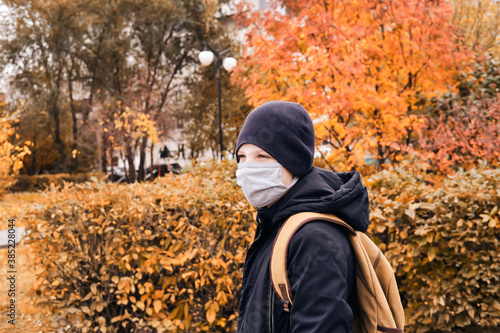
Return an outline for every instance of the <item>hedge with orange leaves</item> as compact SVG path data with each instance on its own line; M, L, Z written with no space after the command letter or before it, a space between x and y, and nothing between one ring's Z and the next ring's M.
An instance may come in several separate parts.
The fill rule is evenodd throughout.
M150 183L124 185L97 183L69 185L59 190L52 188L40 206L39 217L31 222L32 241L38 252L37 280L32 292L62 318L58 324L67 331L84 332L128 332L143 328L145 332L236 332L238 302L244 257L254 234L254 212L235 183L235 164L225 163L197 167L190 173L169 176ZM383 250L395 269L405 307L407 332L458 331L485 331L500 326L500 268L499 243L500 169L490 169L483 164L480 168L464 171L445 177L428 174L415 168L398 167L363 178L369 189L371 204L371 224L369 232Z
M491 169L481 161L478 168L467 170L461 169L454 174L444 177L426 173L415 167L395 167L366 178L365 182L369 188L371 225L368 231L374 239L380 242L380 246L396 271L405 308L406 322L406 332L498 332L500 325L500 169Z
M69 185L60 190L53 187L47 194L41 225L37 227L38 220L31 223L33 241L39 250L38 277L33 292L63 318L58 325L67 331L90 332L129 332L142 328L149 328L153 331L197 331L226 332L236 331L237 309L244 256L254 232L252 223L254 211L248 204L234 182L234 169L226 163L217 169L213 164L198 168L191 173L165 177L151 183L125 185L100 183Z

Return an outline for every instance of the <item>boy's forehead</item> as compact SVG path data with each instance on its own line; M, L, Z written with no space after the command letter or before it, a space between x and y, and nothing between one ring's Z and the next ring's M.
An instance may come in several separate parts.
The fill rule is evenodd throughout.
M239 152L247 152L245 153L252 152L265 152L264 150L257 146L249 143L245 143L247 144L244 144L240 147Z

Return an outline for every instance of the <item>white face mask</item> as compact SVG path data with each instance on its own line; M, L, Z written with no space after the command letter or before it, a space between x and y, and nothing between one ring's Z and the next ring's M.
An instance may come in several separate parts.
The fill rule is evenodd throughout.
M249 203L258 208L270 205L280 199L297 181L299 177L294 177L292 181L288 187L283 184L281 177L283 166L278 163L251 163L245 162L238 164L238 170L236 171L237 183L242 189Z

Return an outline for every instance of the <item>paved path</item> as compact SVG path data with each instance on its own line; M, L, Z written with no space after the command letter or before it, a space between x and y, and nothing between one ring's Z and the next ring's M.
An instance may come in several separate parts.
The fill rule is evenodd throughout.
M0 249L7 248L8 246L8 240L9 230L1 230L0 233ZM15 240L16 244L18 244L22 237L26 235L25 231L25 227L18 227L20 228L15 228Z

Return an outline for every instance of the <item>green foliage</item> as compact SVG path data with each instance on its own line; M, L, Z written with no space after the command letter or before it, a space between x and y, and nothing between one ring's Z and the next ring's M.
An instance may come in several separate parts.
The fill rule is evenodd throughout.
M167 331L186 332L233 332L236 328L238 303L245 253L253 239L255 211L247 202L235 182L235 165L231 162L199 164L187 173L159 178L154 183L118 184L90 183L65 185L63 189L46 191L46 198L30 225L33 245L37 254L37 281L33 287L33 294L61 317L60 326L71 327L70 331L127 332L146 327L155 332ZM452 177L421 172L416 164L403 165L380 172L365 179L371 202L371 224L369 232L383 250L396 271L406 315L407 332L486 330L500 325L500 257L498 252L500 235L500 169L491 169L484 162L477 169L460 170Z
M381 246L396 271L405 306L406 320L409 332L448 331L456 329L476 327L497 327L500 323L500 259L499 252L500 226L499 217L500 195L500 169L488 169L484 162L477 169L461 170L452 176L441 177L399 167L384 171L370 177L368 183L371 196L371 221L370 232L382 242Z

